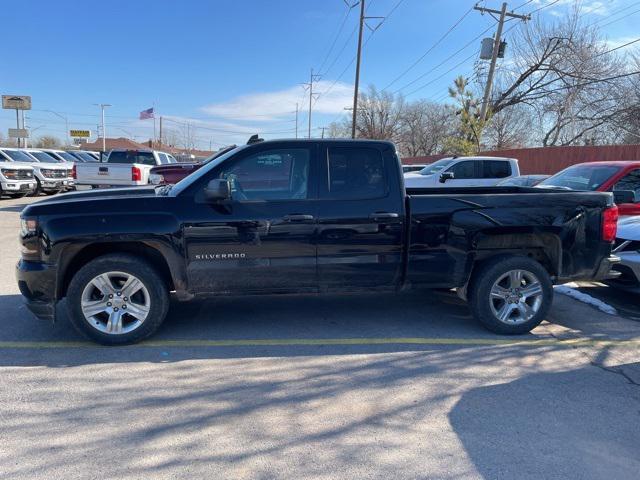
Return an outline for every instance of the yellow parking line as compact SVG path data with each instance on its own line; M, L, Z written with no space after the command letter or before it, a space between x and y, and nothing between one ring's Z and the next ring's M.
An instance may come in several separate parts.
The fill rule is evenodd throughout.
M226 340L151 340L128 346L124 348L154 347L158 348L179 347L246 347L269 346L313 346L386 345L421 345L496 346L510 345L517 346L627 346L640 347L640 339L624 340L609 340L582 338L568 339L545 338L541 339L525 339L455 338L398 337L400 338L360 338L266 339ZM86 341L0 341L0 349L39 349L97 347L99 345Z

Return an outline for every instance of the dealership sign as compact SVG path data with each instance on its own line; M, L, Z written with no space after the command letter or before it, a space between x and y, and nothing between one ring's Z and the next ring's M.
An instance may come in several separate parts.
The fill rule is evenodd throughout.
M28 110L31 110L31 96L11 95L2 95L2 108L5 109Z
M83 138L87 138L91 137L91 131L89 130L77 130L74 129L70 130L70 136L72 137Z
M10 138L29 138L29 132L27 129L21 128L10 128L9 127L8 132Z

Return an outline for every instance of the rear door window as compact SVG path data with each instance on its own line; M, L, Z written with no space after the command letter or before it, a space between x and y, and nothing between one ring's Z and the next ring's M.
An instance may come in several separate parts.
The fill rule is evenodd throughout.
M512 174L510 162L506 161L488 160L482 161L483 178L487 179L492 178L504 178L508 177Z
M385 197L388 191L387 180L384 167L384 160L380 151L370 148L348 147L334 147L328 149L327 160L327 171L326 182L323 182L323 189L322 196L326 198L339 199L371 199Z

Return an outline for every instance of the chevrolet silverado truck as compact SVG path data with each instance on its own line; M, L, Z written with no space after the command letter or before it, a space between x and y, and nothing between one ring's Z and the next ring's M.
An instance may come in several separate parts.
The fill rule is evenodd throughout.
M467 302L474 317L488 329L501 334L523 334L542 322L552 303L554 283L606 277L616 259L610 252L616 235L617 210L612 193L558 191L518 187L497 187L405 189L395 145L383 141L310 139L255 142L232 149L174 185L77 192L31 204L21 212L21 258L17 265L17 283L29 309L41 319L55 320L57 303L64 298L72 324L87 337L104 344L123 344L139 341L156 331L168 313L170 294L180 301L204 296L302 293L396 291L411 287L456 289Z

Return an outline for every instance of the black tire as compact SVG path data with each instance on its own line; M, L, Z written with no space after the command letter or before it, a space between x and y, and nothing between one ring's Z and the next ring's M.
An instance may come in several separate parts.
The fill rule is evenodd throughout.
M35 197L39 196L42 191L41 184L39 180L39 179L36 178L36 189L28 196Z
M103 345L120 345L136 343L153 334L160 327L166 316L169 306L169 289L158 272L144 260L131 254L109 254L97 258L84 265L73 277L67 291L67 305L71 322L78 331L85 336ZM81 302L84 289L94 278L101 274L114 271L127 273L138 278L147 290L149 295L150 307L148 315L138 328L126 333L105 333L93 327L85 317L82 310Z
M523 256L500 256L489 260L481 265L474 273L468 288L468 300L471 311L476 320L489 330L495 333L507 335L516 335L528 333L545 319L553 300L553 287L549 274L541 264L530 258ZM521 323L513 323L500 320L494 312L496 305L500 305L502 301L493 299L491 292L495 283L508 272L517 270L524 271L534 275L541 286L540 303L536 312L531 318Z

